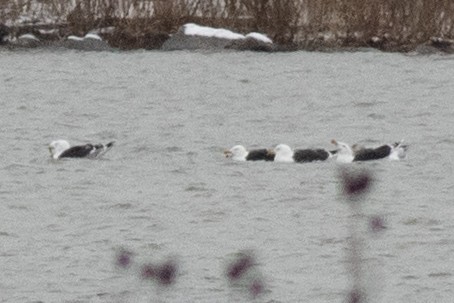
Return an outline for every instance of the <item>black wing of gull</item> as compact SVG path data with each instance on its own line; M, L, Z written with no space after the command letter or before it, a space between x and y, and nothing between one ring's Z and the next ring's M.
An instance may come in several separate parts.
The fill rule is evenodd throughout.
M96 157L108 151L113 146L114 142L110 142L105 145L101 144L95 144L97 145L90 144L80 145L71 147L63 152L59 157L60 158L75 158Z
M273 161L274 159L274 154L273 152L266 149L255 149L249 151L247 157L246 155L246 160L249 161L259 161L257 160Z
M294 153L293 157L295 162L308 162L319 161L323 161L329 158L330 154L329 152L323 149L299 149L294 151Z
M366 148L356 151L355 156L353 161L363 161L376 160L388 157L393 149L388 145L382 145L382 146L375 148Z

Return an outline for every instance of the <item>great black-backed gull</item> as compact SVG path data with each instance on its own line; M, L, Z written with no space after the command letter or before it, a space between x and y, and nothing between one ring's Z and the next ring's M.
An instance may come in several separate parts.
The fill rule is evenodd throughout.
M326 160L332 156L330 152L323 149L298 149L293 151L288 145L284 144L278 144L274 149L275 156L274 161L277 162L305 162L322 161Z
M102 144L89 144L75 146L71 147L67 140L54 140L49 145L49 150L53 159L68 158L95 158L100 156L104 154L114 146L114 142L110 142L104 145Z
M389 158L391 160L398 160L402 159L406 157L406 153L408 146L403 144L403 141L397 142L393 144L387 144L374 148L365 148L361 146L355 145L351 147L349 144L333 140L330 142L337 146L336 159L339 162L347 163L357 161L368 161L381 159L385 158Z
M232 158L233 160L240 161L259 161L257 160L274 161L274 153L266 149L259 149L247 150L244 146L240 145L235 145L230 149L224 151L224 155L228 158Z

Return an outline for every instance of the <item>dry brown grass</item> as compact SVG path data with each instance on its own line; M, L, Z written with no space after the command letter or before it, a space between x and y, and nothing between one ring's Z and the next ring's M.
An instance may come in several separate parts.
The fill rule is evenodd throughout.
M278 43L286 44L293 43L303 44L313 42L329 45L346 46L358 46L367 45L373 36L382 38L389 42L400 44L412 44L424 42L433 36L453 39L454 35L454 1L450 0L279 0L114 0L0 0L0 20L18 20L22 13L37 17L53 16L56 22L66 23L74 34L82 34L94 28L106 26L120 26L134 32L175 32L183 23L194 22L209 26L223 27L242 32L255 31L265 33Z
M322 1L306 0L305 16L307 17L300 30L311 35L318 33L328 31L339 37L355 37L357 41L368 41L372 36L385 37L389 40L405 43L416 43L426 41L432 36L452 38L453 33L454 2L449 0L340 0L328 0Z

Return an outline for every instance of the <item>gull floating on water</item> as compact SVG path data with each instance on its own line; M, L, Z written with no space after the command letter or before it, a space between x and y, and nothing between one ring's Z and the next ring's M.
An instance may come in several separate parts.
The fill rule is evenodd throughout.
M405 158L408 146L403 144L403 140L392 144L387 144L374 148L367 148L360 146L356 145L350 146L349 144L332 139L331 143L337 147L336 158L337 162L348 163L358 161L367 161L376 160L380 159L387 158L391 160L400 160Z
M288 145L284 144L278 144L274 149L275 155L274 162L305 162L322 161L326 160L332 156L332 153L326 150L322 149L300 149L292 150Z
M244 146L240 145L235 145L230 149L224 151L224 155L228 158L231 158L236 161L259 161L257 160L273 161L274 157L274 153L266 149L259 149L247 150Z
M106 144L93 144L89 143L84 145L80 145L71 147L68 141L64 140L54 140L49 145L49 150L53 159L68 158L94 158L99 157L103 155L113 147L114 143L113 141Z

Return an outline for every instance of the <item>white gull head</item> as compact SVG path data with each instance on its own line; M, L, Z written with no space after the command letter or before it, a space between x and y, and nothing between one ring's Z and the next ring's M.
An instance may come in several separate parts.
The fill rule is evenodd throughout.
M239 161L246 161L246 158L248 154L248 152L244 146L240 145L235 145L229 150L224 151L224 155L228 158L232 158L232 160Z
M352 162L354 158L354 154L352 148L346 143L337 141L333 139L331 142L333 144L337 147L337 151L335 155L336 161L339 162L344 163L348 163Z
M292 150L288 145L284 144L279 144L274 148L275 156L274 161L277 162L294 162L293 155L294 154Z
M54 140L56 141L52 141L49 145L49 150L53 159L58 159L61 154L65 151L70 148L70 144L65 140Z

